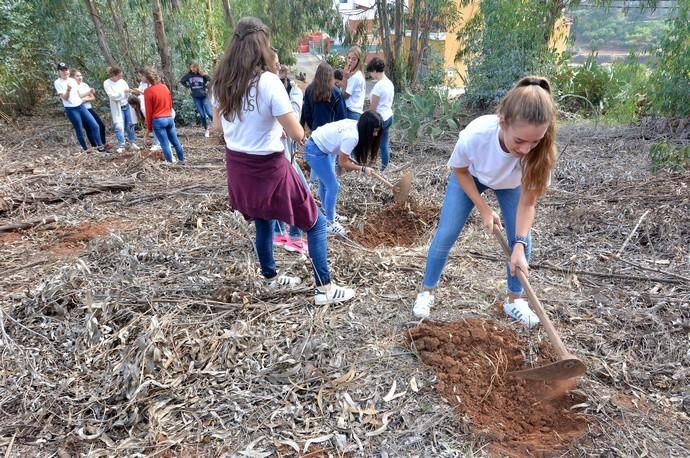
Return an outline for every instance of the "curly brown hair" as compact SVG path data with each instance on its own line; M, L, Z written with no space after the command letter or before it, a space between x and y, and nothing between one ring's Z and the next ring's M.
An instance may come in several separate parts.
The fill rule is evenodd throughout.
M140 72L144 77L149 84L152 85L159 83L161 80L160 76L156 69L152 67L146 67L142 69L141 68Z

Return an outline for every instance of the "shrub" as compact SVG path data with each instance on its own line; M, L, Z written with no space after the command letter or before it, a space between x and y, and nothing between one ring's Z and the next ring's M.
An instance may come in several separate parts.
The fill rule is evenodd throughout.
M680 146L676 146L664 142L653 144L650 148L649 155L653 171L657 171L661 169L665 169L682 171L690 169L690 145Z
M651 83L650 98L653 105L660 113L674 115L690 115L690 0L678 0L676 15L667 21L668 27L660 41L659 47L656 52L656 61L653 66L653 73L650 79Z
M344 69L346 61L345 57L341 55L333 53L329 53L326 57L326 62L334 69Z

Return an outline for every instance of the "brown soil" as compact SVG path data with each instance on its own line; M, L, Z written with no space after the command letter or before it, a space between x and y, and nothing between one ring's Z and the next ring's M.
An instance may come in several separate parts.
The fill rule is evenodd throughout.
M48 244L42 247L43 250L57 256L79 256L84 253L87 245L89 241L102 237L122 225L117 222L111 221L105 221L97 223L88 223L73 227L63 227L55 230L53 240Z
M467 417L475 432L486 437L497 454L513 456L549 456L557 454L588 431L589 426L585 417L573 413L569 408L583 401L566 392L575 385L569 381L550 385L543 382L532 382L509 377L508 372L526 368L521 351L527 347L526 342L510 330L502 327L494 322L475 319L467 319L449 323L426 323L410 330L411 339L423 362L436 370L438 378L437 389L456 410Z
M402 204L392 204L379 212L367 217L362 226L352 225L352 237L365 247L372 248L379 246L410 246L419 242L421 237L432 228L438 219L439 208L434 206L425 206L412 201Z

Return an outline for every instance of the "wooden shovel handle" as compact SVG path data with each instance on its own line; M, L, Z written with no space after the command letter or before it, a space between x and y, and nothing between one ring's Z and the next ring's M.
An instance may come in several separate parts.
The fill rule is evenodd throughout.
M533 306L535 311L539 318L541 323L549 338L551 343L560 359L568 358L572 356L567 350L560 337L553 326L538 298L531 286L525 274L521 269L517 268L516 275L525 290L529 303ZM506 256L511 257L511 251L509 246L498 225L494 225L493 232L494 236L502 247Z
M373 170L372 171L371 175L373 176L383 183L391 189L395 189L395 185L388 180L377 172Z

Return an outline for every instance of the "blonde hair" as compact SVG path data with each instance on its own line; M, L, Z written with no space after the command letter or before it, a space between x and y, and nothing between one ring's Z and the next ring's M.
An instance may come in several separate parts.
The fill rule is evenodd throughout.
M361 48L358 46L352 46L352 47L348 49L347 55L351 54L351 53L356 55L354 56L358 59L357 70L363 71L364 70L363 65L364 64L362 56L363 54Z
M550 83L547 78L536 76L527 76L519 81L503 98L498 107L497 112L509 126L519 121L538 126L548 125L545 135L540 141L526 156L521 159L522 175L522 187L536 192L538 196L543 195L546 191L550 176L555 166L557 157L556 136L556 109L552 96Z

